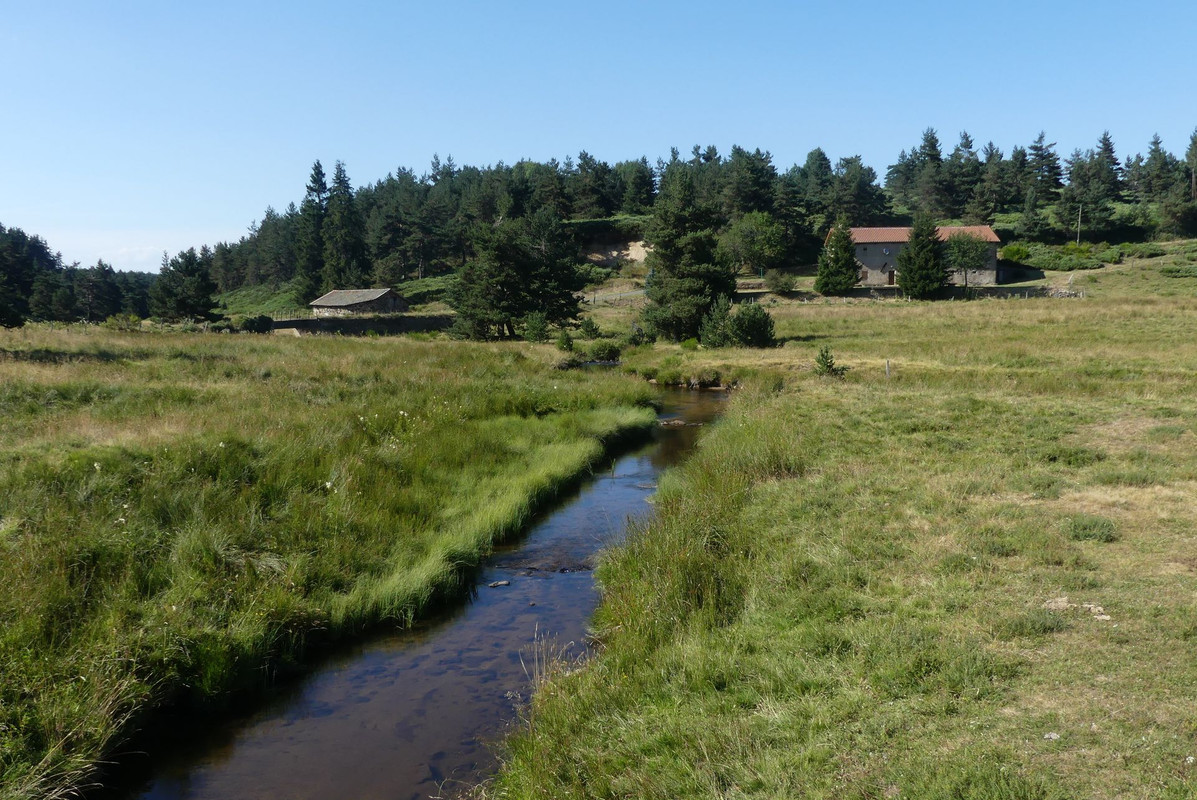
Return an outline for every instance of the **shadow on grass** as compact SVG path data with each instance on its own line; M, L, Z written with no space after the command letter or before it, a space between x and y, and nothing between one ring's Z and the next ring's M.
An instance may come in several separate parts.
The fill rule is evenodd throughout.
M8 360L20 362L48 364L89 363L110 363L124 361L149 359L154 354L149 351L139 350L114 351L105 349L90 351L72 351L41 348L29 350L12 350L0 348L0 361Z

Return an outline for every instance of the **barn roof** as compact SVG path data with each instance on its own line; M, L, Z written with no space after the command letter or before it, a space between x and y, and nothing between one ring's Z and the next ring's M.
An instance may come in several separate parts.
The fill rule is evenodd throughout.
M388 288L381 289L369 289L335 290L331 291L311 302L310 306L323 307L345 307L373 301L381 298L393 292Z
M909 240L910 227L855 227L850 229L854 244L892 243L903 243ZM942 241L946 241L953 236L963 234L971 235L991 243L1000 243L1000 239L990 226L984 225L972 226L943 226L937 227L938 238Z

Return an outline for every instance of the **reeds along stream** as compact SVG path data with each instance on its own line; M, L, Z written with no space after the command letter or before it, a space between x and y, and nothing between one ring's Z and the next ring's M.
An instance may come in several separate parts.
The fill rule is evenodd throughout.
M303 679L288 686L263 707L203 731L189 741L147 754L143 780L122 796L150 800L210 798L414 798L450 795L483 779L495 767L491 746L515 718L518 700L530 690L537 650L549 643L567 658L582 654L587 623L599 599L590 570L599 549L620 542L629 519L646 515L659 472L685 458L701 429L693 424L661 426L652 444L617 460L535 524L522 539L495 553L480 574L469 602L415 631L373 639L327 659ZM719 415L724 397L721 393L672 391L665 393L663 419L702 424Z

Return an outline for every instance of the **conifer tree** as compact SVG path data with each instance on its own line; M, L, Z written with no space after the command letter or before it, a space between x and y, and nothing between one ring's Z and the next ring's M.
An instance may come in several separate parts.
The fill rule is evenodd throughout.
M211 320L219 317L212 312L215 305L213 297L216 287L209 274L211 253L206 246L198 254L193 247L170 258L163 254L162 267L157 281L150 290L150 309L155 315L171 321L198 320Z
M540 314L548 324L562 325L576 319L578 312L577 293L585 282L576 267L576 243L551 210L542 209L531 217L504 221L498 225L477 227L475 246L478 255L460 268L449 301L458 314L458 331L471 338L480 339L516 335L516 325L533 313Z
M858 279L858 269L853 241L847 216L841 216L837 220L819 257L815 288L816 292L826 295L843 295L851 291Z
M324 257L323 286L326 291L338 289L364 288L369 271L367 261L362 218L358 212L353 191L342 161L336 161L333 180L328 194L327 209L321 230L324 246Z
M1098 170L1095 177L1100 181L1105 189L1105 195L1112 201L1117 200L1120 196L1122 188L1122 167L1116 155L1114 144L1108 130L1104 131L1099 140L1096 155Z
M1023 209L1015 228L1016 235L1022 239L1035 240L1042 239L1047 230L1047 225L1039 209L1036 191L1033 187L1027 191Z
M898 276L898 285L907 296L916 299L928 299L938 295L947 284L949 275L935 224L930 214L920 213L915 216L907 242L897 256Z
M314 164L299 213L296 247L296 259L294 285L294 294L300 303L306 304L318 296L324 272L324 241L322 231L327 205L328 188L321 163L318 159Z
M10 284L4 271L0 270L0 327L10 328L19 327L24 324L24 318L19 309L19 297L14 287Z
M1187 149L1185 158L1190 178L1190 190L1191 200L1197 202L1197 130L1196 128L1191 136L1189 145Z
M732 296L736 290L733 272L717 263L714 222L707 206L700 204L696 187L696 171L706 167L697 153L698 164L673 161L666 167L648 233L653 249L646 260L651 271L646 291L650 304L645 312L645 319L660 334L675 341L697 336L703 318L721 295Z
M1063 172L1059 158L1054 149L1056 142L1045 143L1045 132L1041 131L1035 140L1028 148L1028 165L1032 175L1037 199L1040 204L1047 204L1055 201L1063 184Z

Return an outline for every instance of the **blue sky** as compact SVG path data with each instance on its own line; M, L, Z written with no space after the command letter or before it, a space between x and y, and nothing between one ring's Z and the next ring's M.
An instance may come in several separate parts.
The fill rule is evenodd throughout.
M353 185L375 181L400 165L425 170L434 152L468 165L563 157L584 149L610 162L702 145L761 147L783 170L820 145L833 159L858 153L880 174L931 125L949 150L962 130L1004 148L1029 143L1042 128L1063 156L1091 145L1108 128L1121 155L1144 151L1153 132L1181 157L1197 121L1197 63L1191 51L1197 3L1178 0L1133 4L1088 0L1013 0L1004 3L768 2L519 3L443 2L73 2L0 0L0 223L41 235L66 258L90 266L100 257L121 269L157 269L162 252L239 238L264 209L299 201L313 160L344 160Z

